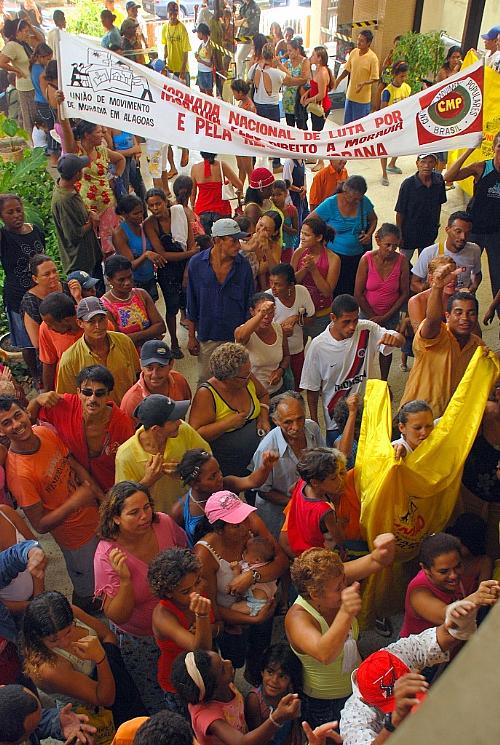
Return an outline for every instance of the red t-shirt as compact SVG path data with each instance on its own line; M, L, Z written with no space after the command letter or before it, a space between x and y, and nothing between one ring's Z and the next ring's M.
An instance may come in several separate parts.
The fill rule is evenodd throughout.
M173 662L177 656L185 650L170 639L161 640L156 637L156 642L161 652L158 664L158 681L162 689L176 694L176 690L171 683L171 674ZM187 630L190 628L190 624L184 612L180 609L171 601L167 599L161 599L160 604L168 610L179 622L181 626ZM210 609L210 622L215 623L215 617L212 609Z
M89 456L83 423L82 406L78 395L66 393L55 407L41 407L39 414L40 420L48 422L54 426L59 436L65 443L74 457L95 479L101 488L105 491L109 490L115 482L115 459L117 448L134 434L134 427L131 418L113 402L108 402L112 412L108 427L101 449L101 453L93 458Z
M289 544L294 553L298 556L308 549L314 547L324 547L324 535L320 528L321 517L332 510L331 504L322 500L310 499L304 496L303 490L306 485L305 480L299 479L293 490L288 511L288 536Z

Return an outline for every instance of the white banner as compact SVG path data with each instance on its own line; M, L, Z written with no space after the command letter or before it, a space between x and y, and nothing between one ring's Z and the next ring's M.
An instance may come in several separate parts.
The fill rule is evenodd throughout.
M203 94L161 74L61 30L58 55L61 84L65 97L61 113L68 118L80 118L169 144L215 153L283 157L307 157L362 159L440 151L477 146L481 140L483 93L483 66L479 62L422 92L355 122L319 132L304 131L265 119L215 98Z

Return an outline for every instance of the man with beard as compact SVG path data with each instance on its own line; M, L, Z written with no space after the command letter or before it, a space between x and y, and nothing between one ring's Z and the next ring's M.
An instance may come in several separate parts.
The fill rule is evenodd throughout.
M440 255L450 256L458 266L465 268L457 277L457 290L467 289L472 293L476 292L482 279L481 266L481 253L478 245L468 241L472 226L472 217L465 212L458 211L451 214L448 220L446 231L447 237L444 243L437 243L424 249L412 270L411 281L411 290L416 293L423 291L427 288L428 265L431 259Z

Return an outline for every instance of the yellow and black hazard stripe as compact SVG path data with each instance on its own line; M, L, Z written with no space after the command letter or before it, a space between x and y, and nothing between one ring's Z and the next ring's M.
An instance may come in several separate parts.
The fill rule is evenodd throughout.
M354 29L359 28L378 27L378 23L377 19L373 19L375 20L371 20L352 22L352 28Z

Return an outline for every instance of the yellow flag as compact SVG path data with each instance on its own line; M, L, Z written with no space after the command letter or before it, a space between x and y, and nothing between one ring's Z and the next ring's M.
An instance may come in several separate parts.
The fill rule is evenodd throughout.
M396 565L370 577L363 593L364 614L361 620L365 623L376 615L387 615L398 610L404 597L401 564L417 557L422 539L430 533L441 531L446 525L455 506L459 492L463 467L478 430L490 390L499 373L500 366L495 355L479 348L474 355L444 414L429 437L418 448L403 459L396 459L391 443L391 408L387 383L377 380L368 380L355 471L356 488L361 502L361 530L371 550L375 536L381 533L392 532L396 536L397 558Z
M500 131L500 74L491 68L485 66L484 73L483 110L483 134L485 138L482 142L465 161L464 166L479 161L493 158L493 149L492 145L495 134ZM456 182L467 195L472 196L474 183L473 177ZM469 50L463 61L461 70L477 61L478 57L474 50ZM465 150L461 149L448 152L448 167L456 161Z

